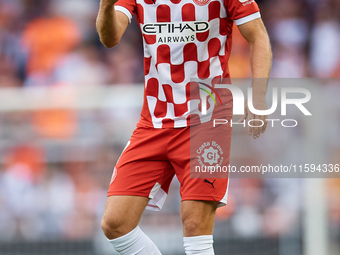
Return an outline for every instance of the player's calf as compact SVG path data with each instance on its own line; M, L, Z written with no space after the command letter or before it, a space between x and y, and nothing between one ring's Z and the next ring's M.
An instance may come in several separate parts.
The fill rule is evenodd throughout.
M184 237L196 236L201 235L211 235L213 231L215 213L217 206L218 202L210 201L190 201L189 200L181 202L181 214L183 226L183 233Z
M218 202L200 201L183 201L181 205L181 213L183 225L183 232L184 236L183 241L186 255L214 255L213 242L213 238L212 234L213 230L215 213L217 206Z

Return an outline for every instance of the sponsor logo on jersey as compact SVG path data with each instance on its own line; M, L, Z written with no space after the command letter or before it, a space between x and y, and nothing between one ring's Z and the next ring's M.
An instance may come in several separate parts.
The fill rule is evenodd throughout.
M243 5L244 6L251 4L256 1L254 0L239 0L239 3L240 1Z
M194 3L201 6L205 5L211 1L209 0L193 0Z
M196 41L196 34L198 33L205 32L209 30L210 26L209 22L205 21L192 21L190 22L173 22L147 23L142 26L142 33L148 35L156 35L156 42L160 44L179 43L187 43Z

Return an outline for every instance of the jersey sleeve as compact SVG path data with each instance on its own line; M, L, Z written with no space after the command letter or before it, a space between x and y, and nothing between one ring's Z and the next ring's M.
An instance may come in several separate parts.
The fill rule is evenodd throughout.
M122 12L128 17L130 24L133 14L135 14L136 10L136 1L134 0L118 0L115 5L115 10Z
M261 17L257 3L253 0L224 0L226 5L227 11L227 13L230 19L234 21L236 25L241 25L253 20Z

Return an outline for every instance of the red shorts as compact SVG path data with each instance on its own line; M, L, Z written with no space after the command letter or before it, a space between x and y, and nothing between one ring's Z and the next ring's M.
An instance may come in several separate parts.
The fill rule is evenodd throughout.
M147 209L156 210L160 210L164 204L170 184L175 174L181 184L180 189L180 193L182 200L195 200L218 201L220 206L227 204L228 178L212 178L191 178L190 173L190 159L197 156L190 154L190 139L203 140L196 143L206 145L210 138L207 134L203 135L191 127L167 129L158 129L143 127L137 127L119 159L114 170L108 192L108 196L119 195L127 195L149 197L150 199ZM224 164L229 164L229 159L231 140L231 127L226 125L222 125L210 132L216 135L216 132L223 135L223 142L219 142L221 146L220 151L223 149ZM197 146L197 152L201 153L202 147ZM196 147L192 151L196 152Z

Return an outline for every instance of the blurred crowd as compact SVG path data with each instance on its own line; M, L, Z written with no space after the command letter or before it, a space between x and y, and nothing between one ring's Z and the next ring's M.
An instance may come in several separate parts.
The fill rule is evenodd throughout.
M142 49L141 40L137 32L136 23L129 30L119 48L108 50L100 44L95 28L95 23L99 2L95 0L76 0L72 1L62 0L0 0L0 87L27 86L49 86L61 84L83 85L90 84L101 84L138 83L143 82Z
M130 26L121 43L116 48L108 50L100 44L95 28L95 21L98 8L99 0L0 0L0 87L39 86L49 86L59 84L83 85L88 84L116 84L143 83L142 41L136 21ZM272 41L274 56L272 77L340 77L340 28L339 22L340 5L338 0L277 0L273 1L259 0L262 15ZM243 67L249 66L247 44L236 31L233 54L230 60L231 72L233 77L250 77L249 69Z
M49 110L43 109L38 111L10 112L0 113L0 240L12 240L16 239L35 240L59 238L70 239L92 238L97 232L112 168L130 134L115 125L118 117L106 112L88 111L76 111L61 109ZM142 42L136 21L131 24L119 45L110 50L100 44L95 28L99 0L0 0L0 87L97 86L104 84L108 86L143 84ZM270 35L274 54L272 76L276 78L299 78L306 77L329 78L340 78L340 0L258 0L264 22ZM246 179L233 181L228 206L218 211L217 216L218 220L225 223L229 230L217 230L227 236L236 235L244 237L268 236L275 237L281 233L296 232L301 207L299 195L300 181ZM241 78L250 77L248 46L236 29L230 64L231 76ZM167 216L179 217L179 198L177 193L171 193L165 211ZM330 216L340 231L340 197L333 195ZM330 186L333 194L339 193L340 182L334 181ZM340 156L340 146L334 154L335 162ZM160 223L151 219L150 224ZM131 120L127 125L133 125Z

